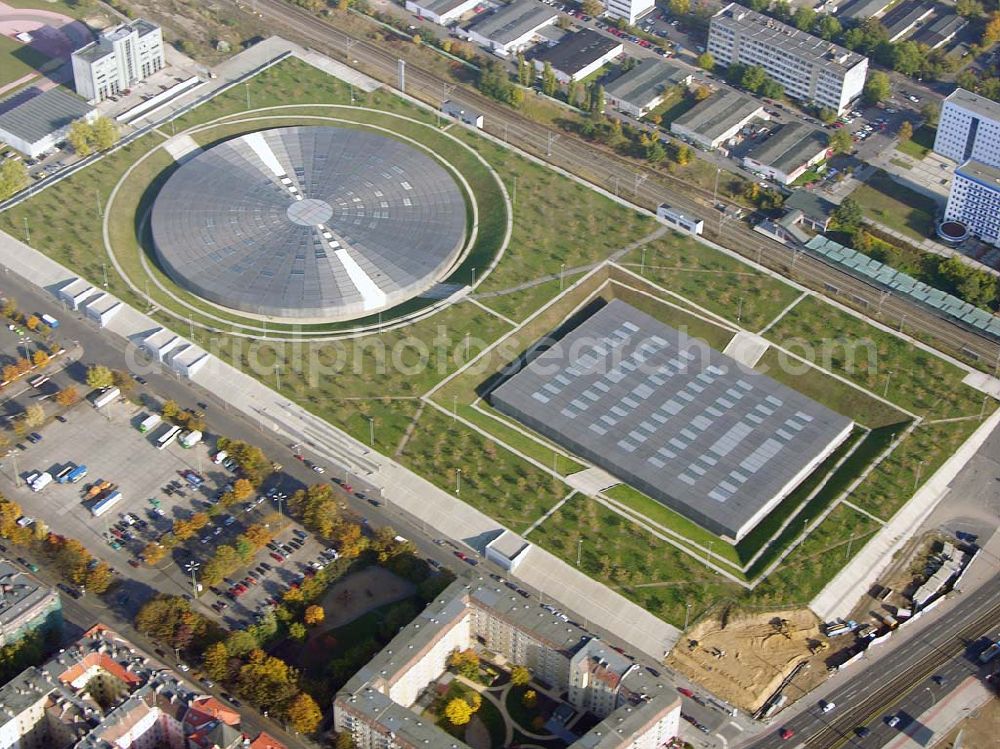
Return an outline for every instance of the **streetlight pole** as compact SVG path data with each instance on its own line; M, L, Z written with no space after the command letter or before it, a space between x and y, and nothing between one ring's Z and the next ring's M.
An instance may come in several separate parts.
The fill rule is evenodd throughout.
M926 461L922 460L917 464L917 469L915 475L914 488L915 492L919 484L923 465Z
M367 417L369 422L369 426L370 446L374 446L375 437L374 434L374 417Z
M461 483L462 469L458 467L456 475L456 495L460 495L461 489Z
M581 565L582 557L582 550L583 540L582 538L578 540L578 547L577 562L576 562L578 569Z
M276 388L279 392L281 390L280 379L280 365L277 363L275 363L274 368L276 379Z
M689 618L691 607L690 602L685 604L686 609L684 627L684 631L686 631L688 627L689 623Z
M891 378L893 371L888 370L883 392L883 399L887 398L887 395Z
M559 279L560 281L560 291L562 291L564 286L564 279L565 263L561 263Z
M191 577L192 591L193 597L198 598L198 589L196 577L196 572L200 567L200 563L194 561L190 561L185 565L185 569L190 573Z

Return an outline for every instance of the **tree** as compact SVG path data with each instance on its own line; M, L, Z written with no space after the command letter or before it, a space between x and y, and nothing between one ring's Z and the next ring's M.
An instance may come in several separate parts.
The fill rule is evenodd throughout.
M581 7L582 10L585 15L594 16L600 15L604 10L604 4L599 0L583 0Z
M595 83L591 85L590 108L591 115L595 117L600 117L605 112L605 91L602 85ZM620 124L620 120L615 120L616 123Z
M44 368L50 361L50 356L45 351L37 350L32 355L32 362L36 368Z
M104 389L112 387L114 380L112 371L107 366L101 365L92 365L87 369L86 382L89 388Z
M176 402L172 400L166 400L161 407L161 416L167 420L172 420L176 418L180 412L180 408Z
M829 138L829 147L836 153L849 153L853 147L853 140L849 131L843 128L833 131Z
M350 6L350 0L338 0L337 5L337 9L342 12L347 12Z
M530 710L535 708L537 704L537 691L529 689L525 691L522 700L524 707Z
M892 65L893 69L905 75L911 76L915 75L923 69L927 55L927 47L912 41L904 41L894 45L892 52Z
M300 622L292 622L289 627L289 635L294 641L301 642L305 640L307 635L307 631L304 625Z
M767 77L759 89L759 94L764 97L774 99L778 99L782 97L784 93L784 89L782 85L773 79Z
M98 594L104 593L109 588L113 578L112 572L110 566L105 562L101 561L94 566L89 568L85 574L83 584L86 590Z
M904 143L910 140L913 134L913 128L911 124L908 120L904 120L900 126L897 135L900 142Z
M827 15L823 15L820 19L816 27L816 34L825 40L829 41L839 37L842 32L842 26L840 22L835 16Z
M852 197L846 197L833 212L832 217L840 231L852 232L861 226L863 222L863 212L861 206Z
M869 74L868 79L864 87L863 92L864 101L870 105L877 104L891 97L892 93L890 80L886 73L879 71L874 71Z
M0 200L3 200L15 194L26 187L28 183L28 175L27 168L21 160L6 159L0 166Z
M317 730L322 720L322 713L315 701L310 695L304 692L299 692L291 701L286 712L286 717L295 731L304 734L310 734Z
M478 673L479 665L479 660L478 656L474 650L470 648L465 650L456 650L448 657L448 666L461 675L473 680Z
M118 129L114 122L109 118L105 116L99 116L91 125L91 137L94 148L99 151L109 150L117 141L119 136Z
M303 620L306 625L311 627L319 625L324 621L325 615L324 609L320 606L315 604L307 607L305 611Z
M756 93L761 87L767 79L765 70L759 66L754 65L746 67L740 79L740 85L749 91Z
M792 15L792 24L798 29L802 31L809 31L816 22L817 15L814 9L803 6L799 6Z
M687 15L691 10L690 0L670 0L669 5L668 5L671 15L678 17Z
M521 85L526 87L530 86L534 78L534 72L533 65L526 60L523 52L519 52L517 57L518 73L518 80Z
M519 665L515 665L511 670L510 675L510 681L515 686L526 686L531 680L531 673L527 667Z
M237 679L237 685L240 692L255 705L275 705L280 706L286 704L300 692L296 685L299 674L281 659L268 655L261 650L253 649L247 655L248 662L241 667Z
M334 749L355 749L355 745L352 736L348 731L337 733L334 743Z
M144 561L149 565L154 565L166 556L167 550L160 544L153 540L146 544L141 553Z
M92 133L91 126L85 121L81 119L72 122L68 134L67 139L75 152L81 156L88 156L92 151Z
M1000 11L995 11L990 16L985 25L980 46L989 47L996 43L1000 38Z
M547 96L553 97L558 87L558 82L554 71L550 63L546 61L543 66L542 75L542 92Z
M696 102L700 102L706 100L711 94L710 89L706 86L697 86L693 92L693 96Z
M224 642L216 642L206 648L203 658L203 666L205 671L210 678L220 682L228 679L230 669L229 665L230 657L228 650Z
M691 162L692 154L690 147L684 144L678 144L674 149L674 161L681 166L685 166Z
M456 697L449 701L445 707L444 714L451 724L455 726L459 726L467 724L470 720L473 713L470 705L463 699Z
M696 59L696 64L705 70L710 72L714 69L715 65L714 57L711 53L706 51L706 52L700 54Z
M648 162L654 165L660 164L666 157L666 150L661 141L657 138L653 138L645 148L645 157Z
M825 124L831 124L836 121L837 117L836 111L828 107L823 107L819 110L818 115L819 119Z
M958 15L968 18L981 18L985 13L983 5L979 0L957 0L955 6L955 10Z
M37 427L43 424L45 420L45 414L44 409L41 404L32 404L27 407L24 414L24 421L27 426L31 428Z
M921 109L921 113L925 120L925 122L928 126L936 128L938 124L940 115L940 104L935 101L927 101Z

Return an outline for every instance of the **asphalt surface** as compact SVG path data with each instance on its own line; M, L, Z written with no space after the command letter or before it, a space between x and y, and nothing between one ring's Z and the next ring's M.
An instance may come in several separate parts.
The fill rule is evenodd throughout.
M632 162L607 150L532 121L467 87L447 95L485 113L485 131L499 138L653 211L662 202L706 220L705 237L866 312L903 331L929 340L943 351L992 363L1000 357L1000 345L926 309L850 275L810 255L761 236L744 223L723 219L723 214L714 207L712 191L700 190L681 179ZM258 0L256 10L272 23L275 32L334 57L382 81L397 82L398 58L394 51L343 32L328 22L281 0ZM406 92L437 107L454 83L422 69L410 60L406 69Z

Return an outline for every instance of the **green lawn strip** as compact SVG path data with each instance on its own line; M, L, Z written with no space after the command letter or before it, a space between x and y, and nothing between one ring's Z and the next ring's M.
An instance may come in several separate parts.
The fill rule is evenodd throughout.
M861 550L867 541L880 527L877 522L867 516L841 504L834 508L822 523L813 530L785 559L782 564L743 600L746 605L754 609L791 606L804 606L819 593L835 574L841 570L850 558Z
M662 126L667 127L676 119L694 107L698 103L693 96L687 95L680 86L677 90L671 91L661 104L649 113L660 115L662 119L661 122Z
M766 551L756 559L747 571L747 577L752 580L762 573L775 558L800 536L805 526L828 508L848 487L890 444L897 429L893 427L885 427L865 433L858 431L825 462L826 470L819 470L811 476L762 521L756 528L741 541L737 548L743 558L748 562L761 546L769 540L788 517L795 517L768 545ZM829 473L836 462L842 458L854 445L858 445L835 472ZM808 495L820 485L820 481L828 476L827 480L808 502L801 504Z
M91 283L102 283L106 258L102 236L102 219L98 212L98 203L104 204L113 188L130 164L162 141L161 136L150 134L95 162L86 169L51 186L31 198L0 214L0 228L14 236L23 239L26 220L30 230L30 244L54 260L79 273ZM128 302L144 307L118 276L107 262L108 290Z
M870 428L874 428L903 421L909 418L906 414L879 400L858 387L844 382L813 365L806 363L772 347L768 349L758 362L755 369L853 420Z
M418 399L403 399L395 400L386 398L333 400L324 397L313 389L300 389L297 385L294 391L296 401L367 446L371 446L371 436L374 431L374 449L385 455L393 455L419 407Z
M480 292L504 290L546 275L557 276L563 267L569 269L597 262L653 231L656 225L653 219L621 205L593 190L464 129L453 128L449 132L463 140L482 154L500 174L510 196L514 199L514 183L516 177L516 193L513 234L504 259L479 288Z
M711 557L720 557L736 566L732 573L742 576L740 558L732 544L627 484L620 484L602 492L608 497L632 510L636 513L678 534L677 541L687 546L686 541L704 548L691 550L694 555L708 559L707 549L711 543Z
M692 604L691 614L694 619L717 601L739 597L742 590L736 583L728 582L689 554L660 539L616 512L587 497L575 494L529 536L531 540L575 567L579 549L582 570L666 621L678 626L684 624L686 604Z
M566 273L561 284L558 278L550 280L509 293L493 296L478 298L480 303L517 322L521 322L554 297L563 289L573 283L579 276Z
M651 281L684 297L727 319L734 321L751 330L761 329L798 296L799 292L794 288L692 238L671 231L668 236L650 243L646 247L643 275ZM643 248L637 248L620 260L637 274L642 264Z
M9 37L0 34L0 71L0 86L9 84L27 75L38 72L45 64L49 62L50 58L38 50Z
M533 522L556 504L569 491L564 483L433 407L428 406L424 410L400 460L417 473L453 495L457 486L457 472L461 468L461 500L517 532L522 532Z
M224 117L242 115L249 110L300 103L335 104L351 104L351 90L348 84L292 56L249 79L249 84L236 85L199 106L176 121L176 130L180 130ZM368 94L354 87L354 105L394 111L430 123L436 122L436 116L424 109L381 89ZM247 108L248 91L251 104Z
M910 140L898 142L896 150L913 157L917 159L923 159L933 148L936 135L936 130L925 125L922 125L914 131Z
M538 708L532 709L525 707L523 700L525 693L533 687L529 686L512 686L506 696L505 705L509 716L514 723L516 732L518 726L527 731L537 732L533 722L536 717L542 715Z
M474 719L478 717L482 722L488 731L490 736L491 746L495 749L503 749L506 736L506 725L503 716L498 707L488 699L483 698L479 710L474 714Z
M892 180L884 171L879 170L851 195L861 206L866 216L893 229L916 239L925 239L933 234L937 205L933 200Z
M913 431L847 499L854 504L882 519L888 521L913 495L918 487L928 480L934 473L981 424L978 420L937 423L920 423Z
M553 448L543 436L536 434L534 438L523 434L506 422L506 417L495 410L485 401L480 401L475 408L464 405L459 407L458 413L468 421L482 428L499 441L531 458L565 476L582 470L586 467ZM522 426L525 431L531 431Z
M32 9L64 14L72 18L82 19L90 17L100 10L96 3L90 3L79 0L6 0L5 4L18 9Z
M814 297L810 297L797 304L766 336L798 354L806 347L811 348L812 356L821 367L837 373L871 392L885 393L888 400L916 414L944 418L979 415L983 397L980 392L961 383L967 371L888 332L883 331Z

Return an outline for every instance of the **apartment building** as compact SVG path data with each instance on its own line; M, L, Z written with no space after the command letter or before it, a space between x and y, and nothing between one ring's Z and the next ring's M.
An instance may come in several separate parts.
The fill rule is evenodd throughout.
M607 10L607 15L611 18L620 18L625 20L629 24L635 24L637 20L645 15L655 7L655 0L605 0L605 6Z
M576 710L593 714L600 722L570 745L578 749L655 749L679 734L680 702L676 692L633 659L623 656L552 608L527 599L500 584L472 577L458 579L348 682L334 700L335 730L350 732L357 749L466 749L453 737L410 709L445 670L449 653L474 647L510 664L527 665L535 680L558 692L567 691L569 704Z
M958 221L965 225L971 233L984 241L1000 248L1000 168L979 161L969 160L956 169L945 213L945 221Z
M240 715L211 696L200 695L191 684L100 623L41 667L30 667L0 688L0 746L4 749L195 749L244 749L255 744L239 729ZM265 744L273 749L285 749L267 735Z
M713 56L716 64L728 66L734 63L761 66L770 77L782 84L789 96L810 104L835 110L838 114L844 112L862 94L868 67L868 58L837 45L801 31L732 2L716 13L711 22L707 49Z
M44 584L36 577L19 569L7 560L0 560L0 647L16 642L32 631L53 632L61 632L63 623L60 597L56 590Z
M934 147L935 152L960 164L972 159L992 166L1000 166L1000 104L959 87L943 101Z
M76 92L87 100L95 102L117 95L164 67L164 50L161 30L159 26L142 19L138 19L102 32L97 40L72 53L72 67Z

